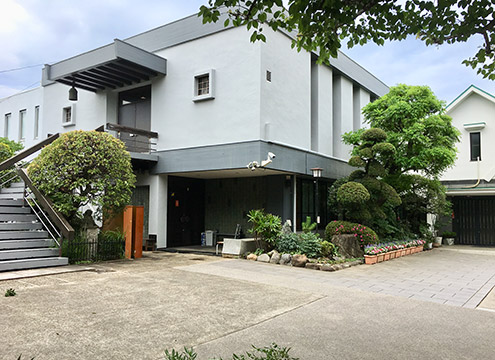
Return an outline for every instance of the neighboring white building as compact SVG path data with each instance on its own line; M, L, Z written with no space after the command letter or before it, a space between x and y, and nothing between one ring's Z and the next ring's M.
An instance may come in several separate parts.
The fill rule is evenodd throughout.
M447 188L447 194L453 203L452 229L458 234L456 244L495 245L495 140L495 96L494 96L472 85L447 106L447 114L452 117L454 126L461 132L460 141L457 146L458 150L458 157L454 167L450 169L443 175L441 180Z
M348 174L351 170L346 163L350 149L341 142L341 134L362 127L361 107L389 91L386 85L342 53L327 66L316 64L316 54L291 50L289 35L265 28L266 42L251 43L245 28L223 28L223 22L203 25L201 19L194 15L175 22L44 67L42 87L0 100L0 114L5 119L0 125L0 134L22 141L28 147L50 134L78 129L93 129L103 125L111 132L119 135L128 145L139 180L133 202L145 205L147 233L156 234L159 248L181 245L199 244L201 231L212 228L222 233L233 233L237 223L247 228L247 212L254 208L263 208L293 222L298 228L305 216L315 216L313 168L323 168L318 206L322 227L329 221L326 204L327 190L333 180ZM259 163L267 157L269 151L277 156L264 168L249 170L246 165L255 160ZM72 85L78 90L78 101L68 101L68 92Z

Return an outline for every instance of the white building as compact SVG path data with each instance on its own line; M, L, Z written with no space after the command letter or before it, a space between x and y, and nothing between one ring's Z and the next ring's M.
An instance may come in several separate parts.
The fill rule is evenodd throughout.
M145 204L145 232L157 235L159 248L200 243L200 232L212 228L222 233L233 233L237 223L247 228L247 213L250 209L263 208L293 222L298 228L305 216L315 216L313 168L322 168L318 206L322 227L328 222L326 192L332 181L349 173L350 169L346 163L350 149L341 142L341 134L362 127L361 107L389 91L386 85L342 53L327 66L316 64L316 54L291 50L290 35L265 29L267 42L251 43L245 28L223 28L223 21L205 25L194 15L135 36L44 67L42 77L42 87L0 100L0 115L5 119L0 124L0 134L22 141L28 147L50 134L78 129L94 129L102 125L115 134L117 129L128 146L138 178L133 204ZM277 156L265 167L250 171L246 164L264 161L269 151ZM78 101L67 100L71 85L78 89Z
M452 226L457 235L456 243L479 245L495 245L495 157L495 96L494 96L472 85L447 106L447 114L452 117L454 126L458 128L461 133L460 140L458 144L458 157L454 167L448 170L442 177L442 181L447 187L447 194L451 199L453 206Z

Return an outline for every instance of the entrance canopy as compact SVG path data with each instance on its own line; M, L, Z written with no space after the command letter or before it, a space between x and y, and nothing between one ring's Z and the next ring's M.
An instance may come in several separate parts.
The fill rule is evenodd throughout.
M149 80L157 75L166 75L166 59L117 39L113 43L59 62L52 65L46 65L43 69L42 85L45 86L55 82L94 92L107 89L114 89Z

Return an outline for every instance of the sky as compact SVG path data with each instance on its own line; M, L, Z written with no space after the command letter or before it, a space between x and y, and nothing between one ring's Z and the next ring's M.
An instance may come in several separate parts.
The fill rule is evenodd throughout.
M201 5L207 2L203 0L142 0L138 2L129 0L89 0L79 1L57 0L0 0L0 42L2 50L0 56L0 99L39 85L42 65L59 61L110 43L116 38L123 39L173 21L196 13ZM414 37L404 41L388 43L383 46L369 44L342 51L389 86L401 83L412 85L428 85L439 98L448 104L472 84L495 95L495 82L483 79L473 70L460 63L477 52L477 48L482 43L481 38L473 38L466 43L439 46L426 46ZM20 70L10 71L18 68L25 68ZM251 35L246 30L246 36Z

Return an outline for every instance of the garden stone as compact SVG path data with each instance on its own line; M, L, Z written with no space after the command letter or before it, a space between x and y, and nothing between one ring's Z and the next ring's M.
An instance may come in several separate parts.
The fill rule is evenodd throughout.
M296 254L292 257L292 265L296 267L305 267L305 266L308 261L308 259L306 255Z
M279 263L280 264L284 265L291 264L292 256L289 254L282 254L280 258Z
M334 269L333 265L329 264L323 264L322 266L321 264L320 270L325 271L335 271L335 267Z
M310 262L306 263L305 267L309 269L317 270L321 270L320 269L322 265L323 264L315 263L308 263Z
M336 265L332 265L335 271L343 269L343 265L341 264L334 264Z
M262 262L268 263L270 260L270 256L269 258L268 254L263 254L257 257L257 261Z
M357 237L354 236L354 234L345 234L341 235L333 235L331 242L338 247L340 255L346 258L359 258L364 256L364 252L359 243Z
M247 256L247 260L256 261L257 259L257 255L253 253L252 253Z
M273 251L273 255L272 253L270 260L270 263L278 264L281 258L280 252L279 254L277 251Z

